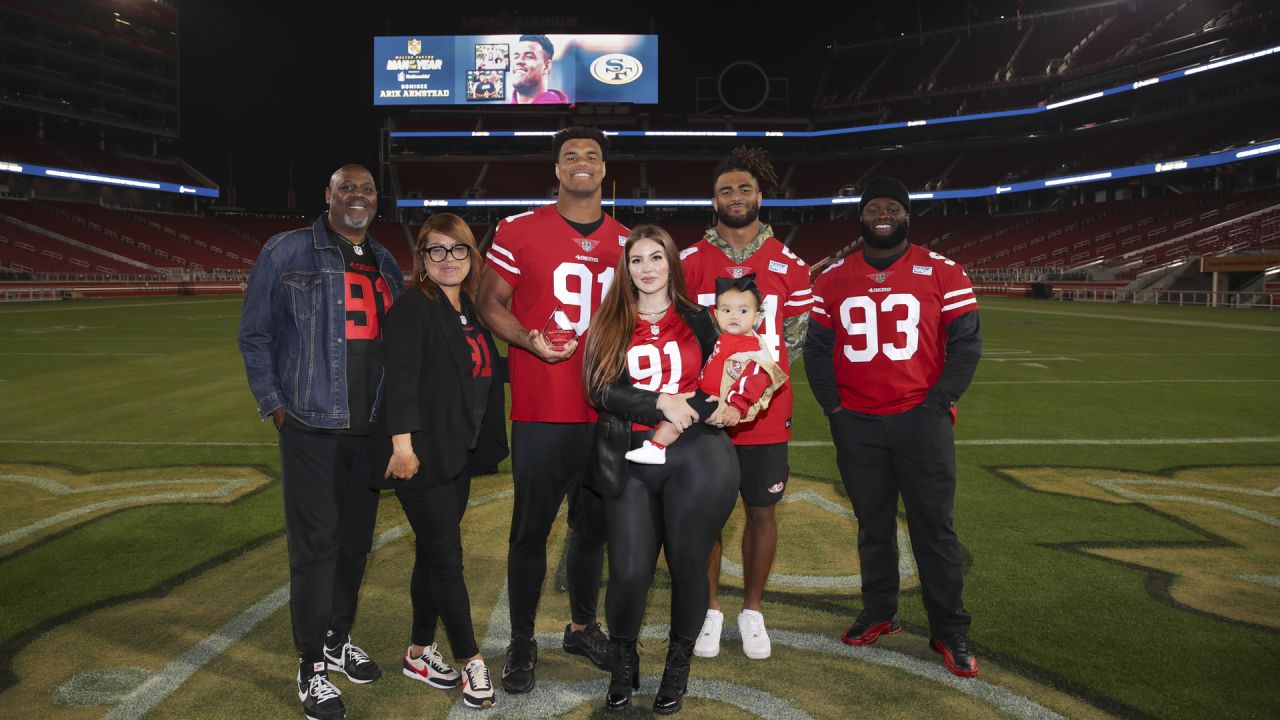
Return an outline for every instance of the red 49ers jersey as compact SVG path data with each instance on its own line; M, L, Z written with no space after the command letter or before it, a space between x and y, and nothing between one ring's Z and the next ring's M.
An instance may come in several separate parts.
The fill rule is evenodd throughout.
M591 319L614 278L616 266L629 230L606 214L600 227L586 239L561 217L553 204L501 220L487 255L487 271L495 272L514 289L510 311L526 328L544 330L553 312L564 326L572 327L579 337L580 348L569 360L549 365L530 352L514 346L508 351L512 398L511 419L519 421L575 423L595 421L597 415L586 401L582 376L582 344Z
M657 323L638 320L627 353L627 371L632 385L638 388L669 394L677 394L696 390L703 363L699 341L673 306ZM651 426L635 423L632 430L650 430Z
M715 280L719 277L740 277L754 272L763 301L764 318L758 333L780 366L785 369L790 368L783 331L784 319L810 311L813 302L806 264L775 238L770 237L742 264L735 263L720 249L704 238L680 253L688 292L699 303L708 307L715 306ZM753 422L733 427L727 431L735 445L768 444L786 442L790 439L790 423L792 416L792 388L787 382L775 393L768 408L759 413Z
M827 267L815 282L812 321L835 331L835 378L843 408L867 414L896 414L912 408L924 401L939 377L945 360L946 324L978 307L968 276L954 261L912 243L905 254L883 271L873 268L859 251Z

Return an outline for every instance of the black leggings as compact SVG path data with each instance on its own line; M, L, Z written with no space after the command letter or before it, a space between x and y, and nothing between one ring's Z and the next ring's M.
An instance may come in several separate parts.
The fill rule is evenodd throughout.
M605 610L612 639L635 640L641 627L659 550L664 549L672 583L671 635L692 640L700 630L708 605L707 561L712 548L737 501L740 479L737 455L725 432L697 423L667 449L665 465L631 465L622 495L606 502L608 537L609 577ZM652 433L633 434L634 447Z
M459 660L468 659L479 654L472 623L468 589L463 574L463 556L460 532L460 523L467 504L471 485L470 477L465 475L459 480L431 487L397 489L396 494L415 533L415 559L410 588L413 611L411 642L416 645L427 646L433 644L437 622L442 619L454 657Z

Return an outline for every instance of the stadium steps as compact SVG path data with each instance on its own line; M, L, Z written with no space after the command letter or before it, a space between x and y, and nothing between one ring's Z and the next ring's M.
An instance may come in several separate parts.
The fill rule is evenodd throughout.
M151 265L88 244L8 215L3 215L4 219L9 223L28 231L65 244L106 259L150 273L157 274L163 274L163 270Z

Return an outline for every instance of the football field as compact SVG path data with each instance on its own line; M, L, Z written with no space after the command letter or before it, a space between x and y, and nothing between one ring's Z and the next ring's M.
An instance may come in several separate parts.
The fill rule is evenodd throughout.
M976 681L951 677L927 647L928 631L913 563L904 557L903 633L864 649L841 645L838 637L860 607L854 519L838 477L829 432L797 362L790 486L779 510L781 543L763 610L774 642L770 660L748 661L732 631L715 660L695 659L684 718L1023 717L1280 718L1280 356L1280 312L1049 302L980 298L986 350L974 383L959 405L956 523L965 556L966 598L982 669ZM258 420L234 340L242 298L83 301L0 306L0 492L0 716L19 718L299 718L287 604L288 579L274 429ZM399 674L400 657L408 641L412 535L394 498L384 496L354 639L388 671L380 682L359 687L338 679L351 718L466 718L459 691L432 690ZM496 679L507 637L505 566L511 483L506 462L497 475L476 479L463 533L476 632ZM539 617L538 690L526 696L499 694L493 718L602 717L607 675L558 649L568 610L560 570L549 574ZM647 716L662 665L670 583L660 570L650 601L641 651L642 691L624 717ZM726 527L722 603L730 631L741 602L740 508ZM565 532L563 519L552 534L550 568L559 568Z

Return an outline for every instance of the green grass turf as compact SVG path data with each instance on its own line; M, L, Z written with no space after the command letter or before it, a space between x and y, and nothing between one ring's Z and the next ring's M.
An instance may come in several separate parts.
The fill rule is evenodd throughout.
M998 470L1045 466L1156 472L1171 468L1226 465L1257 466L1279 486L1280 313L989 299L981 306L987 351L972 388L960 403L957 525L967 562L966 602L975 618L972 636L984 654L1008 668L1116 713L1162 717L1275 717L1280 711L1272 680L1280 669L1280 632L1169 604L1144 570L1072 551L1074 544L1200 544L1216 532L1137 505L1122 505L1029 490ZM273 429L257 420L234 343L240 299L90 301L0 307L0 388L6 409L0 416L0 463L52 464L86 471L183 465L252 465L279 473ZM226 506L165 506L123 511L52 535L23 551L0 557L0 648L11 656L38 631L96 607L167 589L198 571L283 532L278 490L275 484ZM795 433L791 454L792 472L839 485L827 429L797 363ZM1270 442L1199 445L975 445L978 440L1086 438L1109 439L1270 437ZM903 615L914 630L925 632L919 593L904 597ZM771 591L765 598L771 617L784 624L790 595ZM857 599L834 592L823 597L852 615ZM156 441L173 445L111 445L92 441ZM1270 614L1280 614L1280 591L1274 591ZM852 536L835 550L853 556ZM781 528L781 554L788 552L786 527ZM191 446L211 441L237 445Z

